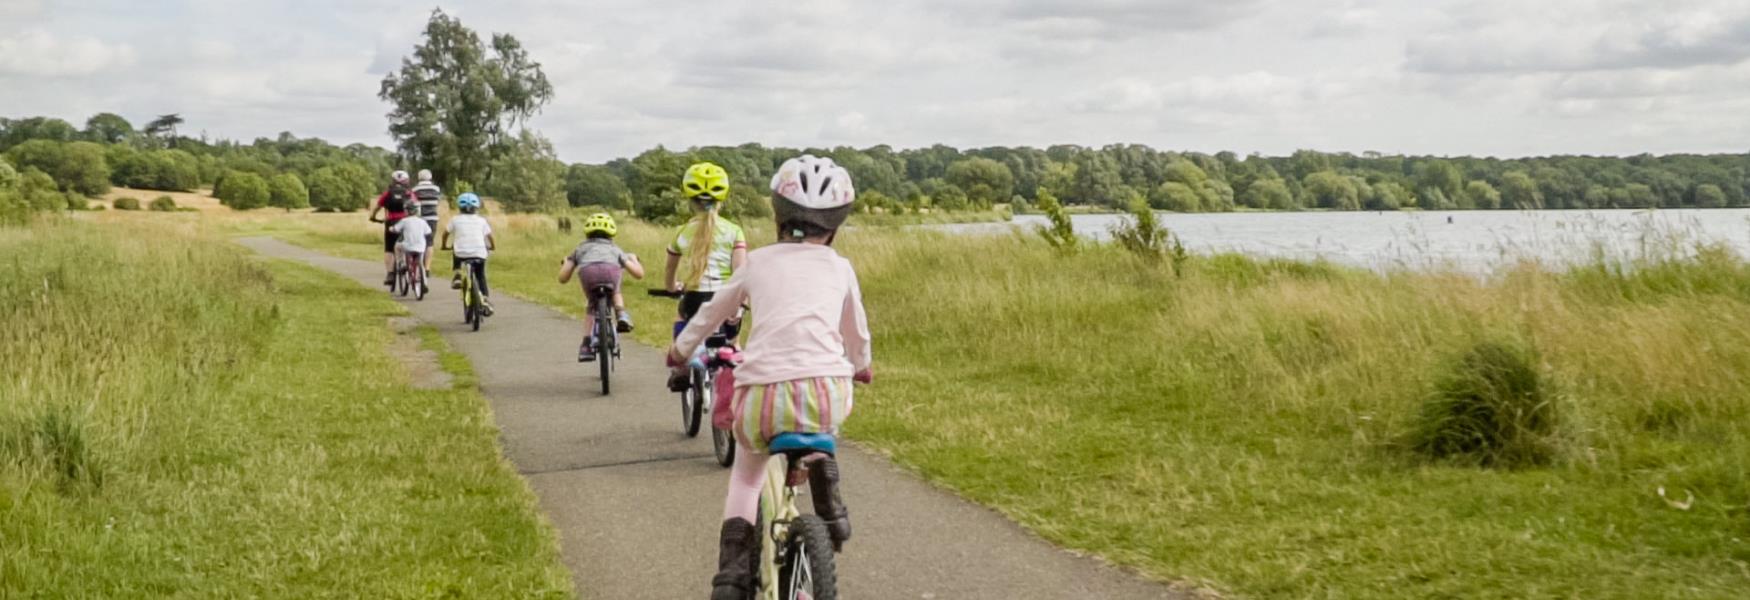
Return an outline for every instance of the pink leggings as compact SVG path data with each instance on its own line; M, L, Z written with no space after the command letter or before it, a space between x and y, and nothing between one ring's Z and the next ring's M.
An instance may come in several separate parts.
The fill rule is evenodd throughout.
M769 455L752 451L745 446L738 446L738 451L730 475L723 519L743 518L750 523L757 523L758 502L765 475L765 470Z

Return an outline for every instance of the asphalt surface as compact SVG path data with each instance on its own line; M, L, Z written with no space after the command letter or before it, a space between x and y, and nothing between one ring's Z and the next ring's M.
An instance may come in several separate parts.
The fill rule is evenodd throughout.
M708 597L728 472L713 461L708 430L691 439L682 432L678 397L665 389L666 370L659 350L630 343L614 376L612 396L601 396L596 365L574 362L582 324L554 310L499 294L495 313L477 333L465 329L457 296L443 280L423 302L404 301L415 317L436 326L451 346L470 359L501 430L504 452L535 490L546 516L559 532L563 556L582 599L669 599ZM1127 599L1183 597L1171 589L1052 546L991 511L934 488L873 453L843 443L840 453L844 492L856 533L838 559L841 596L854 599ZM328 256L270 238L246 238L238 242L268 257L300 261L344 275L381 290L382 264ZM667 326L646 316L641 326Z

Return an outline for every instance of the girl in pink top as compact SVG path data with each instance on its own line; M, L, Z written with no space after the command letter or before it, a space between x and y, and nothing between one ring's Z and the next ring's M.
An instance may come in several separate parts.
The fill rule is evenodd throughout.
M731 406L736 439L744 451L733 466L725 506L720 545L720 571L713 580L713 599L744 599L753 589L752 561L759 547L754 523L769 441L778 434L788 432L835 434L852 409L852 380L870 380L870 335L853 266L829 246L851 209L855 194L849 173L828 159L806 155L787 161L772 178L773 206L781 243L749 252L746 263L687 324L669 351L670 364L680 364L745 302L757 313L736 378ZM851 526L837 487L839 477L836 462L829 457L809 467L816 514L826 521L836 548L849 538Z

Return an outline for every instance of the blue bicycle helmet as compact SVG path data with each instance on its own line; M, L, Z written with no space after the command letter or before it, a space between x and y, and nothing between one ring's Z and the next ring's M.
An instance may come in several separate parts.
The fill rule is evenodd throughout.
M481 200L476 194L469 192L461 194L457 197L457 204L458 208L469 211L477 210L481 205Z

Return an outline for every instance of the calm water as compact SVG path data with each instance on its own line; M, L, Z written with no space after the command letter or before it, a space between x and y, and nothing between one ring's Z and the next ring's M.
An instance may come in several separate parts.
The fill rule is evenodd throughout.
M1319 258L1379 269L1449 266L1481 272L1504 263L1528 257L1559 265L1587 259L1599 249L1618 259L1687 250L1700 240L1727 244L1743 255L1750 256L1750 209L1634 211L1630 210L1564 211L1365 212L1178 214L1160 213L1162 223L1178 234L1188 248L1201 252L1238 252L1255 255L1306 259ZM1023 215L1008 223L940 226L961 233L1005 233L1016 227L1031 229L1048 221L1040 215ZM1087 237L1106 238L1111 227L1126 217L1118 215L1074 215L1076 230Z

